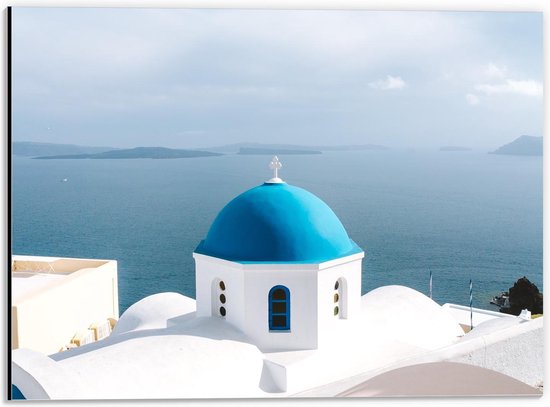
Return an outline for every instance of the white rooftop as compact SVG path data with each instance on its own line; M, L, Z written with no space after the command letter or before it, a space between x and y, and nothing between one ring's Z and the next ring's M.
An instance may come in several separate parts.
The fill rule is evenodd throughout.
M515 316L494 311L481 309L473 307L471 314L470 307L461 305L445 303L442 307L448 311L454 318L457 322L463 326L469 327L473 321L473 327L477 327L480 324L498 318L509 318L516 319Z
M330 343L316 350L263 353L240 332L222 319L214 317L195 317L195 300L175 293L163 293L148 297L130 307L121 317L111 336L104 340L47 357L26 349L18 349L12 354L15 364L14 377L25 370L44 386L44 391L52 398L183 398L270 397L287 396L367 371L378 371L401 360L426 354L434 350L456 343L464 333L444 309L424 295L406 287L388 286L374 290L362 298L362 314L360 319L346 331L335 334ZM278 375L284 373L289 384L287 391L280 391ZM29 389L20 389L29 397L33 396Z

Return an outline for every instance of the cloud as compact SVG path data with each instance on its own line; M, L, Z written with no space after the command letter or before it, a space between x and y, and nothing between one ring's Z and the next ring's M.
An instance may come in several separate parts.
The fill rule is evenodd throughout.
M503 88L518 89L517 82L506 83L507 79L532 79L542 83L542 13L484 13L306 10L256 10L80 8L18 8L13 10L13 72L14 138L49 141L133 146L153 142L182 147L243 141L264 141L279 136L282 142L306 143L310 134L331 144L335 133L346 133L345 141L386 143L386 134L395 134L392 143L431 143L440 141L434 136L454 122L453 131L461 138L468 123L456 113L462 107L471 115L480 113L469 105L483 105L491 98L510 98ZM542 100L531 96L528 103L497 103L476 128L482 134L494 134L495 125L516 133L539 132ZM510 25L525 28L514 32L514 41L510 41ZM397 124L391 119L396 111L402 119ZM427 114L431 131L425 131ZM472 143L479 143L472 132ZM53 132L42 130L51 125ZM404 126L414 130L403 132Z
M492 78L504 79L507 75L507 67L505 66L499 67L492 63L489 63L484 69L484 74L489 77Z
M469 104L473 106L476 105L478 105L480 101L479 102L479 98L476 95L469 93L466 95L466 99L468 103Z
M405 81L399 76L395 77L388 75L385 80L380 80L369 83L369 87L376 89L387 90L398 90L403 89L407 85Z
M506 79L504 82L496 84L479 84L475 86L476 90L490 96L496 94L516 94L528 96L539 97L543 95L543 84L534 80L518 80Z
M513 95L519 95L531 97L541 97L543 93L543 86L541 82L532 79L524 80L518 80L510 78L507 67L503 65L499 67L492 62L484 66L482 73L487 82L474 85L474 89L478 94L470 93L466 95L467 102L471 105L479 105L479 93L489 96L502 95L508 94Z

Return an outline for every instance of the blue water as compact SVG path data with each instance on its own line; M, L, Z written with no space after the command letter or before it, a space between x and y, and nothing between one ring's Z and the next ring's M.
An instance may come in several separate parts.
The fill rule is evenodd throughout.
M468 303L470 277L474 287L474 306L488 308L491 297L508 288L520 277L526 276L542 290L543 223L542 162L541 157L514 157L465 152L358 151L306 156L282 156L281 177L287 182L307 189L328 203L340 218L352 239L366 251L363 266L363 293L382 285L401 284L428 293L429 270L433 271L433 298L438 302ZM120 311L144 297L157 292L172 291L195 297L193 252L218 212L233 197L269 178L268 156L227 156L169 160L37 160L15 157L12 162L13 254L114 259L118 260Z

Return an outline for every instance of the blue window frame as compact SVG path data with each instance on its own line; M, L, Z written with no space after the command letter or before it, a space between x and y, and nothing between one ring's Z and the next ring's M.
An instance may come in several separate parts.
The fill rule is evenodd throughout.
M269 292L268 300L269 302L269 329L276 331L286 331L290 330L290 292L288 288L281 285L276 285Z

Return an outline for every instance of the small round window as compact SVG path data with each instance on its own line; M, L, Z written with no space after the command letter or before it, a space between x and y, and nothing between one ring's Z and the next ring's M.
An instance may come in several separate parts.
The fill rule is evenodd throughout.
M342 297L341 296L343 287L341 284L342 279L337 279L334 284L333 299L333 314L335 317L342 318L342 316L340 312L340 306L342 305L341 301Z
M223 291L224 291L226 287L225 286L225 285L224 281L220 281L219 284L220 289Z
M225 307L221 306L223 307L220 307L219 311L221 316L225 317L226 315L226 311Z
M219 298L221 303L224 304L226 303L226 298L224 294L220 294Z

